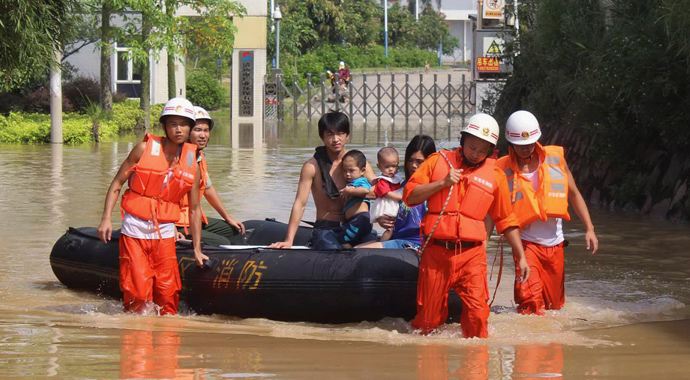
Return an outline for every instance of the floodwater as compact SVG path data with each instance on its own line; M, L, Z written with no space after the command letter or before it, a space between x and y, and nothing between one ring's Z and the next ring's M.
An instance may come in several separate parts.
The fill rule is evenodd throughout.
M257 379L350 378L491 379L569 378L573 379L690 378L690 230L687 225L676 225L644 217L597 211L592 212L601 244L600 254L593 256L584 250L582 226L575 221L566 224L566 236L572 243L567 250L567 306L562 310L540 317L516 315L512 301L512 263L508 259L490 318L490 339L462 339L458 325L448 325L432 336L413 335L407 322L396 319L345 325L326 325L200 315L183 310L180 316L160 317L122 314L118 301L68 289L61 285L50 270L49 255L52 245L69 226L95 226L99 221L105 189L137 137L131 136L117 142L79 146L0 146L0 281L0 378L122 378ZM265 148L231 150L227 130L219 127L207 152L211 176L228 210L240 220L270 217L287 221L301 164L312 154L312 146L319 142L315 128L302 125L267 129ZM378 145L389 141L402 152L407 141L419 128L393 133L390 126L355 130L350 148L361 149L373 159ZM443 146L452 146L444 126L435 133ZM491 247L488 260L492 263L496 249ZM314 213L310 207L304 219L313 219ZM497 281L494 274L489 285L493 289Z

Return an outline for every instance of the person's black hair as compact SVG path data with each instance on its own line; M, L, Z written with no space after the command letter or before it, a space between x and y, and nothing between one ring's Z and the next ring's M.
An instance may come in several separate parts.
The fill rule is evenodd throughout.
M326 131L331 131L335 133L344 133L348 135L350 134L350 122L348 117L345 113L337 111L333 111L324 114L318 121L318 129L319 137L322 139Z
M344 155L342 160L344 161L346 158L350 157L354 159L357 165L360 169L365 170L366 166L366 157L363 152L362 152L358 150L350 150Z
M419 151L421 151L425 159L430 155L436 152L436 148L434 140L430 136L422 134L420 134L413 137L406 148L405 153L405 158L403 166L405 170L405 174L406 178L410 178L410 174L407 168L407 163L410 159L413 154Z

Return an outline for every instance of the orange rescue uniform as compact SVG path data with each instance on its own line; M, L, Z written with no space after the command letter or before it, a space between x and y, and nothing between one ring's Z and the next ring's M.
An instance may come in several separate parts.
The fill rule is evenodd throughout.
M199 199L203 198L206 189L210 182L208 174L208 168L204 153L199 151L199 157L197 161L200 174ZM184 228L186 234L188 233L188 229L190 225L190 215L188 194L185 194L180 203L180 217L176 224L176 226ZM208 220L202 209L201 219L203 224L208 224Z
M128 181L129 187L123 195L121 205L122 211L143 220L151 221L157 226L161 223L174 223L180 219L180 199L192 189L197 168L196 157L196 145L185 143L181 148L179 159L170 166L163 151L163 138L147 134L144 139L146 146L141 158L133 168ZM141 312L148 301L152 301L160 307L160 314L175 314L178 308L181 285L175 247L175 238L143 239L127 236L122 234L119 241L120 281L125 311Z
M549 218L559 218L570 221L568 210L568 181L567 168L562 146L545 146L535 143L535 151L539 158L539 166L537 170L537 188L534 187L532 181L521 174L517 164L517 157L512 149L509 155L500 158L496 163L504 172L508 180L514 211L520 223L520 228L524 228L536 221L545 221ZM559 309L565 304L564 275L564 245L563 241L553 246L545 246L535 242L522 239L527 261L531 271L528 280L522 283L515 282L514 296L519 314L542 314L545 309Z
M444 179L448 175L450 166L464 170L461 181L453 187L453 192L442 216L440 212L451 188L446 188L430 196L427 203L429 209L422 223L422 235L433 235L424 250L420 264L417 293L417 314L412 323L413 327L427 333L441 325L447 318L447 298L449 289L453 288L462 301L461 328L465 337L488 337L487 323L489 314L486 255L486 230L483 222L487 214L491 216L499 233L510 227L517 227L518 223L513 213L505 174L495 166L495 160L488 158L478 167L470 167L462 162L461 148L453 151L442 151L429 156L410 179L404 189L403 199L409 206L408 198L415 187ZM422 241L426 241L426 236L422 236Z

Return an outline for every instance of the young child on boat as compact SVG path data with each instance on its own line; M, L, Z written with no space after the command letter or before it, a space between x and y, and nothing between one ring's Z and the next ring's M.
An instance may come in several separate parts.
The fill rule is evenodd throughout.
M366 157L360 150L350 150L344 156L342 162L343 173L348 184L341 190L341 194L349 197L344 206L345 222L337 234L338 240L343 248L350 248L362 242L371 233L372 227L369 215L369 202L366 198L371 189L371 185L365 176L366 164Z
M398 174L399 158L398 151L392 147L382 147L377 154L377 165L382 174L375 179L374 186L374 193L376 198L371 207L370 214L370 219L372 223L382 216L387 215L387 216L396 217L399 207L399 203L402 199L402 186L403 178ZM393 232L391 227L382 234L381 241L389 240Z

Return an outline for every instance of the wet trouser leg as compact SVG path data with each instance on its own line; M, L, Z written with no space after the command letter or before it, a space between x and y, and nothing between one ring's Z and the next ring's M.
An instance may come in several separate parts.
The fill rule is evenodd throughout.
M433 246L427 246L424 251L419 266L419 270L417 286L417 312L415 317L412 322L413 328L418 329L424 334L429 333L445 322L448 313L447 308L448 292L450 281L450 266L451 268L450 256L443 247Z
M160 313L162 315L177 313L179 302L179 295L181 288L181 281L176 253L175 238L160 240L158 250L154 251L151 261L154 269L153 302L161 308Z
M531 271L528 280L523 283L515 283L514 294L518 312L522 314L536 314L541 315L545 310L562 308L565 302L564 281L564 245L560 244L552 247L547 247L531 242L523 241L526 258Z
M120 265L120 287L123 293L123 304L126 311L133 312L143 312L146 303L153 301L161 308L161 314L176 314L179 301L179 292L181 288L181 284L175 249L175 238L157 240L138 239L121 234L119 242L120 253L119 257Z
M473 337L477 337L484 338L488 337L488 319L490 311L488 304L488 287L486 269L487 271L485 244L464 250L460 253L455 253L454 256L454 288L462 302L462 306L460 322L464 337L468 338Z
M447 305L448 299L448 290L453 287L461 299L463 307L461 313L461 328L465 337L488 337L488 331L487 327L489 314L488 299L488 290L486 280L486 261L485 248L483 244L464 250L448 250L442 247L434 246L428 246L423 253L419 271L417 294L417 314L412 322L413 327L427 333L439 326L446 320L448 313Z

